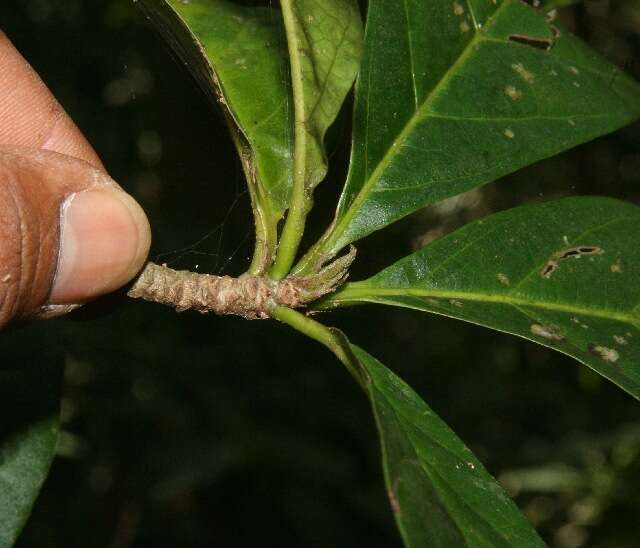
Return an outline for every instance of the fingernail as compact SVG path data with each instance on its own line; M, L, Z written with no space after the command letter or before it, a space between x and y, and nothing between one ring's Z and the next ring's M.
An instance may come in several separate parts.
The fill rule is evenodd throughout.
M61 208L61 242L57 270L50 299L51 304L80 303L121 288L141 269L148 253L150 242L150 230L146 216L135 200L125 193L114 188L101 188L74 194L67 198Z

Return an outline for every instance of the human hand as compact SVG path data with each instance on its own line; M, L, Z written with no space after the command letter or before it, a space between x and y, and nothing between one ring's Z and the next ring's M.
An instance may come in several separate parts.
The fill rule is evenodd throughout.
M0 328L15 320L61 314L77 305L117 289L127 283L141 269L149 251L150 241L149 223L141 207L108 176L95 152L37 75L0 30Z

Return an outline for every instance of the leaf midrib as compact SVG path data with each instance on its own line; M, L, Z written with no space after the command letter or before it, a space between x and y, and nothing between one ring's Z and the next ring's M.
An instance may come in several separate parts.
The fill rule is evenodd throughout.
M325 247L331 248L340 237L366 198L370 190L382 176L384 172L395 156L394 152L398 149L399 145L404 142L422 118L423 113L439 95L442 89L446 87L460 67L474 51L474 46L479 42L490 39L482 36L476 28L475 34L455 61L449 68L443 76L428 94L400 132L365 183L338 222L328 239ZM503 2L485 23L486 29L501 11L510 2Z
M601 308L590 308L563 302L540 301L511 295L504 295L487 293L417 288L382 288L360 287L348 287L328 300L323 307L330 306L340 306L355 300L367 302L375 302L378 297L408 297L452 299L464 301L480 302L513 306L525 306L549 311L562 312L590 317L617 321L631 325L640 330L640 319L632 314Z
M416 457L416 462L434 486L434 492L442 507L446 509L446 513L451 517L452 523L466 542L468 546L472 546L474 537L469 535L469 531L461 524L458 516L448 511L453 504L464 507L482 524L487 527L500 539L508 541L506 531L494 526L491 522L466 500L456 492L455 488L451 486L446 476L439 472L437 468L421 455L415 440L416 435L407 429L407 424L413 426L419 434L423 435L434 445L438 447L452 459L466 463L470 460L473 461L474 466L479 467L489 476L489 474L470 451L465 460L451 448L445 445L427 430L422 428L422 425L412 422L410 418L398 408L374 380L372 385L375 389L388 404L400 428L410 443L411 449ZM469 451L464 445L463 450Z
M400 429L408 439L411 450L416 457L416 461L429 480L435 487L435 483L430 470L420 458L413 440L408 433L403 423L404 417L391 402L384 392L377 386L374 379L371 393L371 397L377 421L382 434L382 430L387 430L382 426L377 407L375 403L374 389L388 405ZM464 532L461 528L458 522L447 510L447 505L445 500L443 500L440 492L434 488L434 494L443 509L445 514L450 515L451 519L450 523L457 529L461 537L465 538ZM398 518L397 522L402 535L403 539L408 546L413 546L412 540L406 529L406 523L402 520ZM398 478L391 478L389 462L389 450L386 441L385 435L381 435L380 439L385 441L383 448L387 471L390 480ZM388 487L393 490L394 485ZM391 484L395 482L390 481Z

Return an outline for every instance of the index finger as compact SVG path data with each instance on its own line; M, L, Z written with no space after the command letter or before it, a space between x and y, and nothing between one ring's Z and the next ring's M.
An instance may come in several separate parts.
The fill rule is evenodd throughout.
M49 150L84 160L97 167L104 168L96 153L77 127L48 89L36 72L14 47L6 35L0 30L0 145L17 145Z

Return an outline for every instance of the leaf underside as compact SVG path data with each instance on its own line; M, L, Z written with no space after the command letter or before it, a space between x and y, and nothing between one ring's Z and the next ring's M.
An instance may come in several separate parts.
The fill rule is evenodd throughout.
M4 345L2 361L0 365L0 412L6 419L0 427L0 547L8 547L13 545L25 524L44 481L54 456L58 437L58 415L61 392L61 356L52 354L51 345L41 340L34 342L34 336L27 333L13 333L9 335L12 339Z
M352 153L349 173L334 223L316 249L318 256L333 254L350 243L422 207L489 182L529 164L619 128L640 115L640 87L618 69L604 60L572 35L547 23L544 14L517 0L432 0L370 0L363 61L357 84Z
M277 222L287 208L292 182L293 158L293 112L286 39L283 33L281 15L278 9L244 7L225 0L191 0L185 3L178 0L140 0L141 5L210 98L219 102L232 121L232 131L237 131L246 141L250 150L251 169L255 170L259 196L272 224Z
M299 122L306 132L305 147L305 188L311 189L324 179L327 169L327 161L324 146L324 135L340 111L346 95L352 86L358 72L362 50L362 23L357 0L297 0L290 5L292 24L290 39L290 55L296 58L294 65L299 69L299 74L292 74L292 79L300 78L300 100L302 104L302 118Z
M372 405L381 440L384 472L388 493L395 518L406 546L410 548L439 547L541 547L545 545L501 487L450 428L429 408L411 388L373 357L355 345L350 345L357 362L358 374Z
M474 222L410 255L365 281L350 283L322 303L323 309L366 302L393 305L445 315L517 335L561 351L587 365L634 396L640 398L640 237L640 207L608 198L579 197L520 207Z

